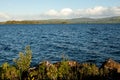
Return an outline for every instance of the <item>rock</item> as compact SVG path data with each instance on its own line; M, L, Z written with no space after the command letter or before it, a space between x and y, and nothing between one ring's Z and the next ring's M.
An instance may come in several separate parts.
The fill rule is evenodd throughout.
M68 65L71 67L78 66L80 64L75 61L68 61Z
M28 71L29 72L33 71L37 68L35 67L31 67L33 68L29 68Z
M118 74L119 72L120 74L120 63L119 63L115 61L110 58L111 59L109 59L102 64L101 68L105 68L111 70L116 70Z
M60 67L61 62L57 62L52 64L55 65L57 68Z
M43 61L45 62L41 62L40 61L39 66L44 65L42 66L48 67L52 65L54 64L52 64L48 61Z
M80 65L78 62L74 61L66 61L67 64L71 67L75 67ZM61 62L58 62L53 64L57 67L59 67L61 64Z

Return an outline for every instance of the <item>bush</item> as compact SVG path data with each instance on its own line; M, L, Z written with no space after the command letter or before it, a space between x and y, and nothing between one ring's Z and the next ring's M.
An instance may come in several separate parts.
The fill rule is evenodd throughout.
M2 65L1 79L6 80L6 79L10 80L14 80L19 79L19 70L17 70L14 66L10 66L7 62Z
M38 79L46 79L46 67L44 61L40 66L39 64L38 71Z
M34 70L33 70L29 72L28 80L39 80L38 77L38 71Z
M32 52L30 48L30 46L27 46L25 49L25 54L21 52L19 54L19 58L14 60L14 61L16 64L19 70L21 70L23 73L23 71L27 71L29 69L31 61L32 56Z
M70 66L68 65L68 61L62 61L59 68L58 69L58 77L61 79L69 79Z
M90 79L90 77L93 78L94 76L94 78L99 75L99 68L94 64L87 63L83 63L81 66L80 71L79 69L80 75L80 79L84 80L82 79L86 78L84 79Z
M30 68L30 65L32 56L32 52L30 48L30 46L27 46L24 53L22 52L19 53L19 58L15 59L14 61L16 65L15 66L11 65L13 66L10 65L6 62L0 66L0 80L58 80L56 79L61 80L110 80L108 79L115 80L119 80L120 78L120 73L118 73L116 69L112 69L114 70L108 68L104 68L104 67L99 69L95 64L85 63L81 64L77 63L74 61L68 61L68 60L63 54L63 60L60 62L53 64L52 64L47 61L43 62L36 67L32 68Z
M32 56L32 52L30 48L30 46L27 46L25 49L25 53L20 52L19 54L19 58L18 59L14 59L14 61L17 67L20 72L20 76L19 74L20 80L25 77L25 79L28 73L27 72L28 68L29 69L31 61Z
M57 71L57 67L56 69L55 65L51 64L48 68L47 66L47 74L48 78L52 80L56 80L57 78L57 74L58 76Z

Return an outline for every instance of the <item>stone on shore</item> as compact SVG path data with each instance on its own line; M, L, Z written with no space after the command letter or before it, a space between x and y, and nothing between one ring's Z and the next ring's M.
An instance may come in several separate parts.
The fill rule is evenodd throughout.
M113 71L117 71L117 73L120 73L120 63L119 63L115 61L110 58L111 59L106 60L102 65L101 68L107 69Z

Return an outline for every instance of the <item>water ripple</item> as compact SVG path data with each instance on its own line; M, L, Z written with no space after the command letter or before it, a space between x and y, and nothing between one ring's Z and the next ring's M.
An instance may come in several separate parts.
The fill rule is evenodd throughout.
M30 45L33 53L32 61L32 65L34 65L44 60L48 60L52 62L56 62L61 60L62 59L61 56L63 53L68 56L69 59L78 61L79 62L90 62L95 63L98 65L106 59L110 57L118 61L120 61L120 57L119 59L120 53L120 24L71 24L69 25L57 24L55 25L0 25L0 64L1 64L6 61L10 63L12 63L12 59L15 58L19 57L18 56L19 51L24 51L24 49L26 45Z

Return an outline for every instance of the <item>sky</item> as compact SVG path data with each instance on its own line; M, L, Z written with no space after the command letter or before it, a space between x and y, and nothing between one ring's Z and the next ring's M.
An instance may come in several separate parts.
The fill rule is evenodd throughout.
M15 20L32 20L49 19L64 19L85 17L94 18L110 17L113 16L120 16L120 0L0 0L0 21Z

